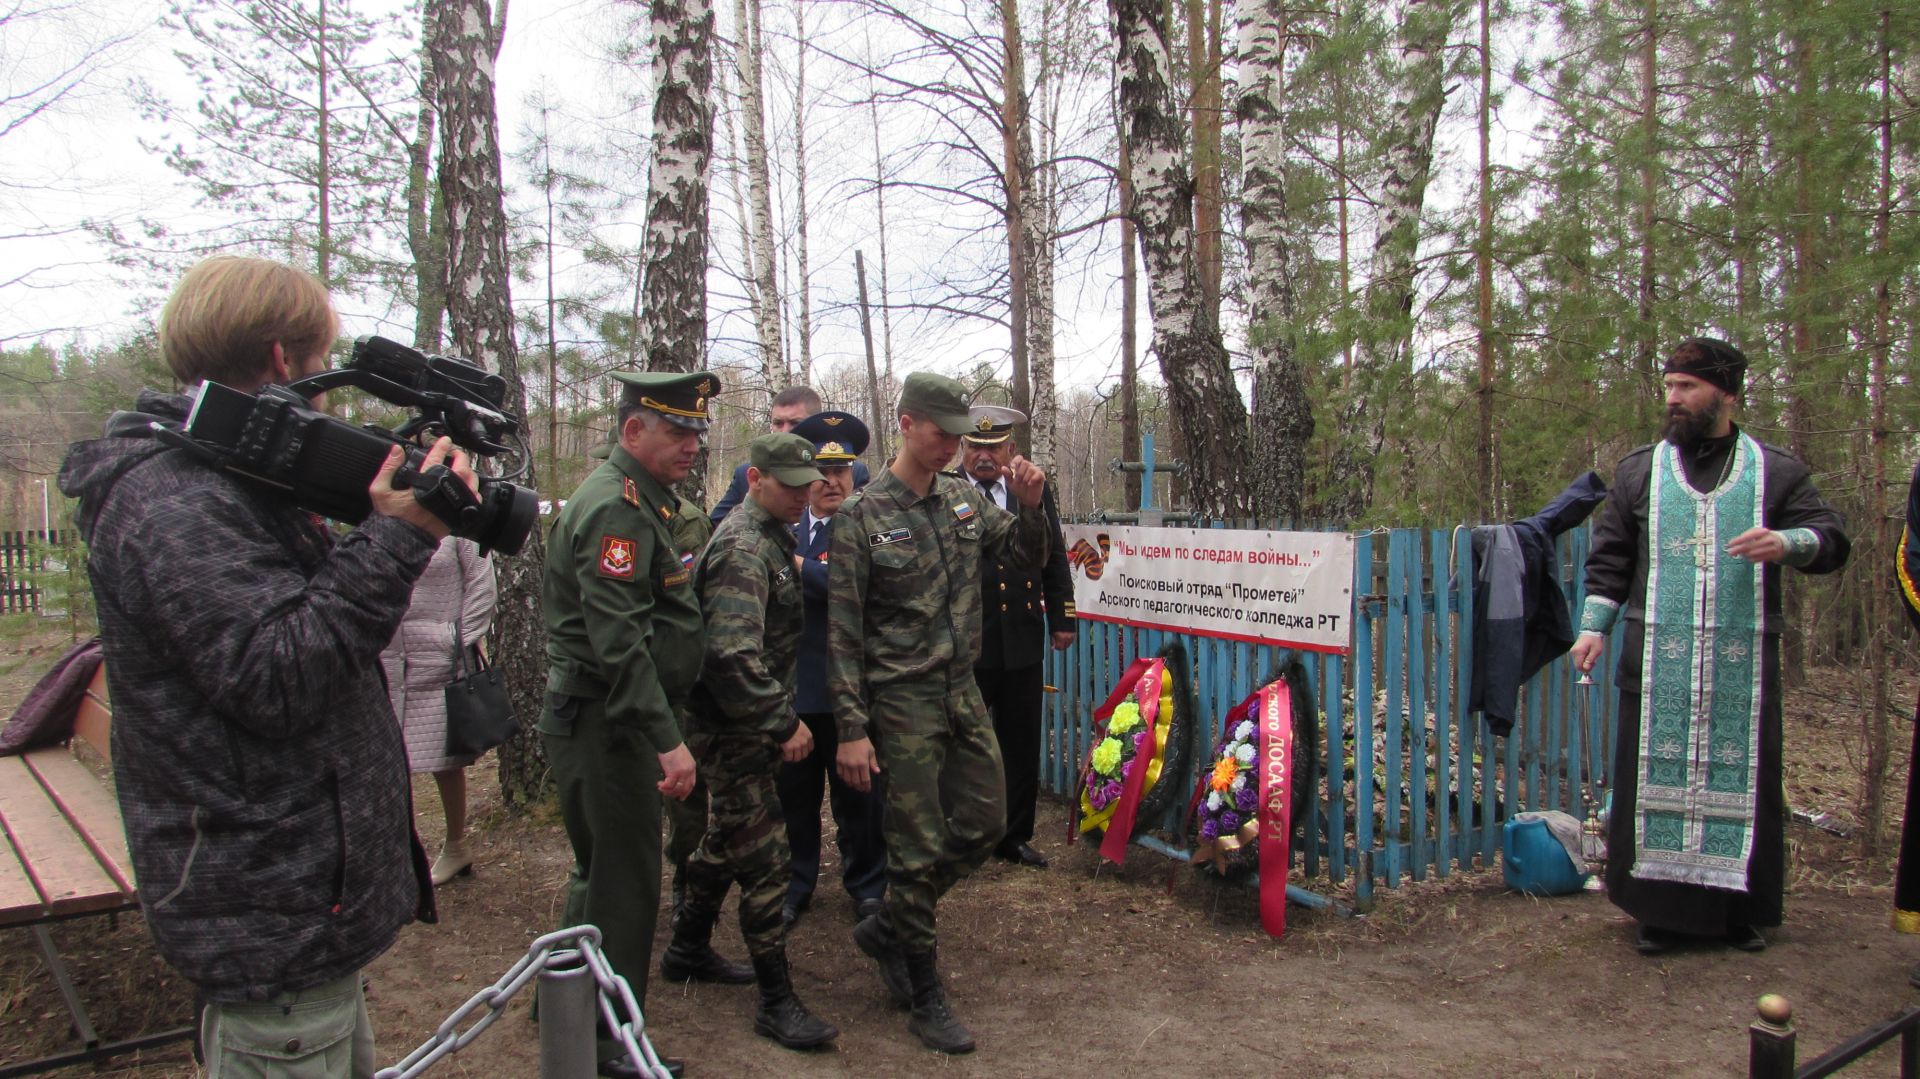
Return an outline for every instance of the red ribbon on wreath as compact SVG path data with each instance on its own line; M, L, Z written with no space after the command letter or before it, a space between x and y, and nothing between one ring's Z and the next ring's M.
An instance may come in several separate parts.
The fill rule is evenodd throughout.
M1259 765L1260 825L1258 843L1260 882L1260 905L1263 927L1273 938L1284 935L1287 878L1290 856L1292 771L1291 767L1292 723L1291 688L1285 679L1280 679L1259 690L1258 724L1260 732Z

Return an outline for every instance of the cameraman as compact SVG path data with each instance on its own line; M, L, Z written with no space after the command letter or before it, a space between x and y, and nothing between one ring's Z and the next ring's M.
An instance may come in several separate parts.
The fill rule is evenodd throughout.
M323 285L307 274L268 260L226 256L201 261L182 278L161 315L161 354L188 394L140 393L136 412L114 414L103 438L73 445L60 473L60 489L78 499L115 715L111 733L115 779L147 924L161 953L206 999L199 1031L209 1076L372 1076L374 1045L359 974L413 918L434 919L426 857L412 830L409 779L401 734L390 707L378 656L408 607L411 590L448 528L390 481L404 459L397 446L368 487L373 512L358 528L335 540L319 520L270 490L221 470L153 437L151 424L181 425L205 381L251 392L325 370L338 323ZM476 482L463 454L453 450L449 466L471 489ZM450 443L442 438L427 454L426 469L449 459Z

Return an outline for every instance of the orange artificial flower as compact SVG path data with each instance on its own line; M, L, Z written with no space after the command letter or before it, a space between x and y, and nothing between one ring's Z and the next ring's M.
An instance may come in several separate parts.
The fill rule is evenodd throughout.
M1223 793L1229 790L1238 770L1237 761L1229 755L1216 763L1211 782L1212 789Z

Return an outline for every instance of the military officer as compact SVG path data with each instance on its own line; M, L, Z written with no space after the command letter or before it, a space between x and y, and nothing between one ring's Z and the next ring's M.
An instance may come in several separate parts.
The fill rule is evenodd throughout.
M788 433L759 436L750 446L747 498L723 521L695 566L695 584L707 625L703 665L689 711L693 730L690 744L713 797L706 835L687 863L687 900L674 917L672 942L662 960L662 973L677 979L680 957L704 954L730 884L740 882L739 921L759 983L760 1003L753 1029L791 1048L813 1048L835 1039L838 1030L812 1016L792 992L781 909L787 878L788 847L775 783L782 760L798 760L811 749L811 734L793 711L795 660L803 622L792 526L804 512L811 487L821 480L810 442Z
M813 488L807 512L796 525L796 561L801 574L804 627L799 649L795 708L813 735L813 750L804 760L782 764L778 791L788 827L791 876L782 915L792 924L809 907L819 875L821 847L821 802L828 794L841 857L841 883L852 902L856 921L882 911L887 876L879 792L855 790L839 777L835 765L839 737L826 686L827 648L827 602L831 537L838 510L856 489L858 460L870 442L870 431L860 419L847 412L825 411L806 418L791 430L815 445L815 463L825 478Z
M1044 653L1048 643L1057 651L1070 647L1075 637L1072 583L1053 493L1049 486L1043 501L1049 522L1049 555L1040 574L1012 569L1004 561L989 559L982 563L982 646L973 673L990 714L1006 772L1007 830L993 852L999 859L1043 869L1049 861L1032 846L1040 764ZM1013 430L1028 417L1015 409L981 404L971 410L972 427L962 442L962 473L980 489L980 497L1006 509L1013 506L1004 476L1014 453Z
M677 912L684 900L684 870L688 859L707 828L709 794L704 776L696 773L695 787L685 798L662 797L662 813L666 823L666 858L673 871L670 909ZM677 492L670 492L676 500L669 526L675 551L689 570L714 531L706 512ZM728 961L709 951L708 962L691 975L698 980L730 984L748 984L755 978L749 965ZM620 434L616 426L608 441L590 450L588 456L606 461ZM676 714L685 730L686 715ZM682 708L685 702L675 701L676 708Z
M1042 502L1045 474L1024 457L1013 456L1007 472L1017 514L988 503L967 483L943 473L970 427L965 391L954 379L918 371L906 378L897 407L901 448L887 470L841 508L834 531L829 570L829 693L839 725L838 771L856 789L868 789L876 775L883 777L889 891L888 910L859 922L854 935L859 948L875 959L894 999L912 1008L908 1028L930 1048L958 1054L974 1048L973 1035L953 1016L937 973L935 909L939 896L981 864L1006 827L1002 762L972 671L980 646L980 576L983 559L1000 559L1033 571L1045 564L1049 530Z
M644 1005L661 884L660 797L684 798L693 790L697 772L674 709L699 675L704 633L699 605L672 531L680 504L669 488L688 474L707 426L707 405L721 385L711 372L616 373L623 386L615 444L558 515L550 534L543 588L549 670L545 703L538 726L556 780L562 815L574 856L562 924L592 923L601 929L603 953ZM601 1076L631 1076L637 1072L604 1030L598 1048Z

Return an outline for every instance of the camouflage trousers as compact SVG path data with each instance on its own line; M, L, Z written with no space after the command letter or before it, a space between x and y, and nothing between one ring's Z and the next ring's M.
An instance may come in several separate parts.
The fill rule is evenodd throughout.
M887 848L890 920L896 939L907 952L925 952L935 945L935 908L938 900L957 882L981 866L1006 829L1004 769L992 723L971 677L942 699L879 698L870 704L870 730L881 765L885 805L883 829Z
M717 917L729 887L737 881L742 892L738 907L741 932L749 953L755 957L780 954L785 939L781 909L787 887L789 852L786 827L775 785L781 758L772 735L699 735L688 741L700 773L705 776L710 798L707 829L686 865L687 908L692 916Z

